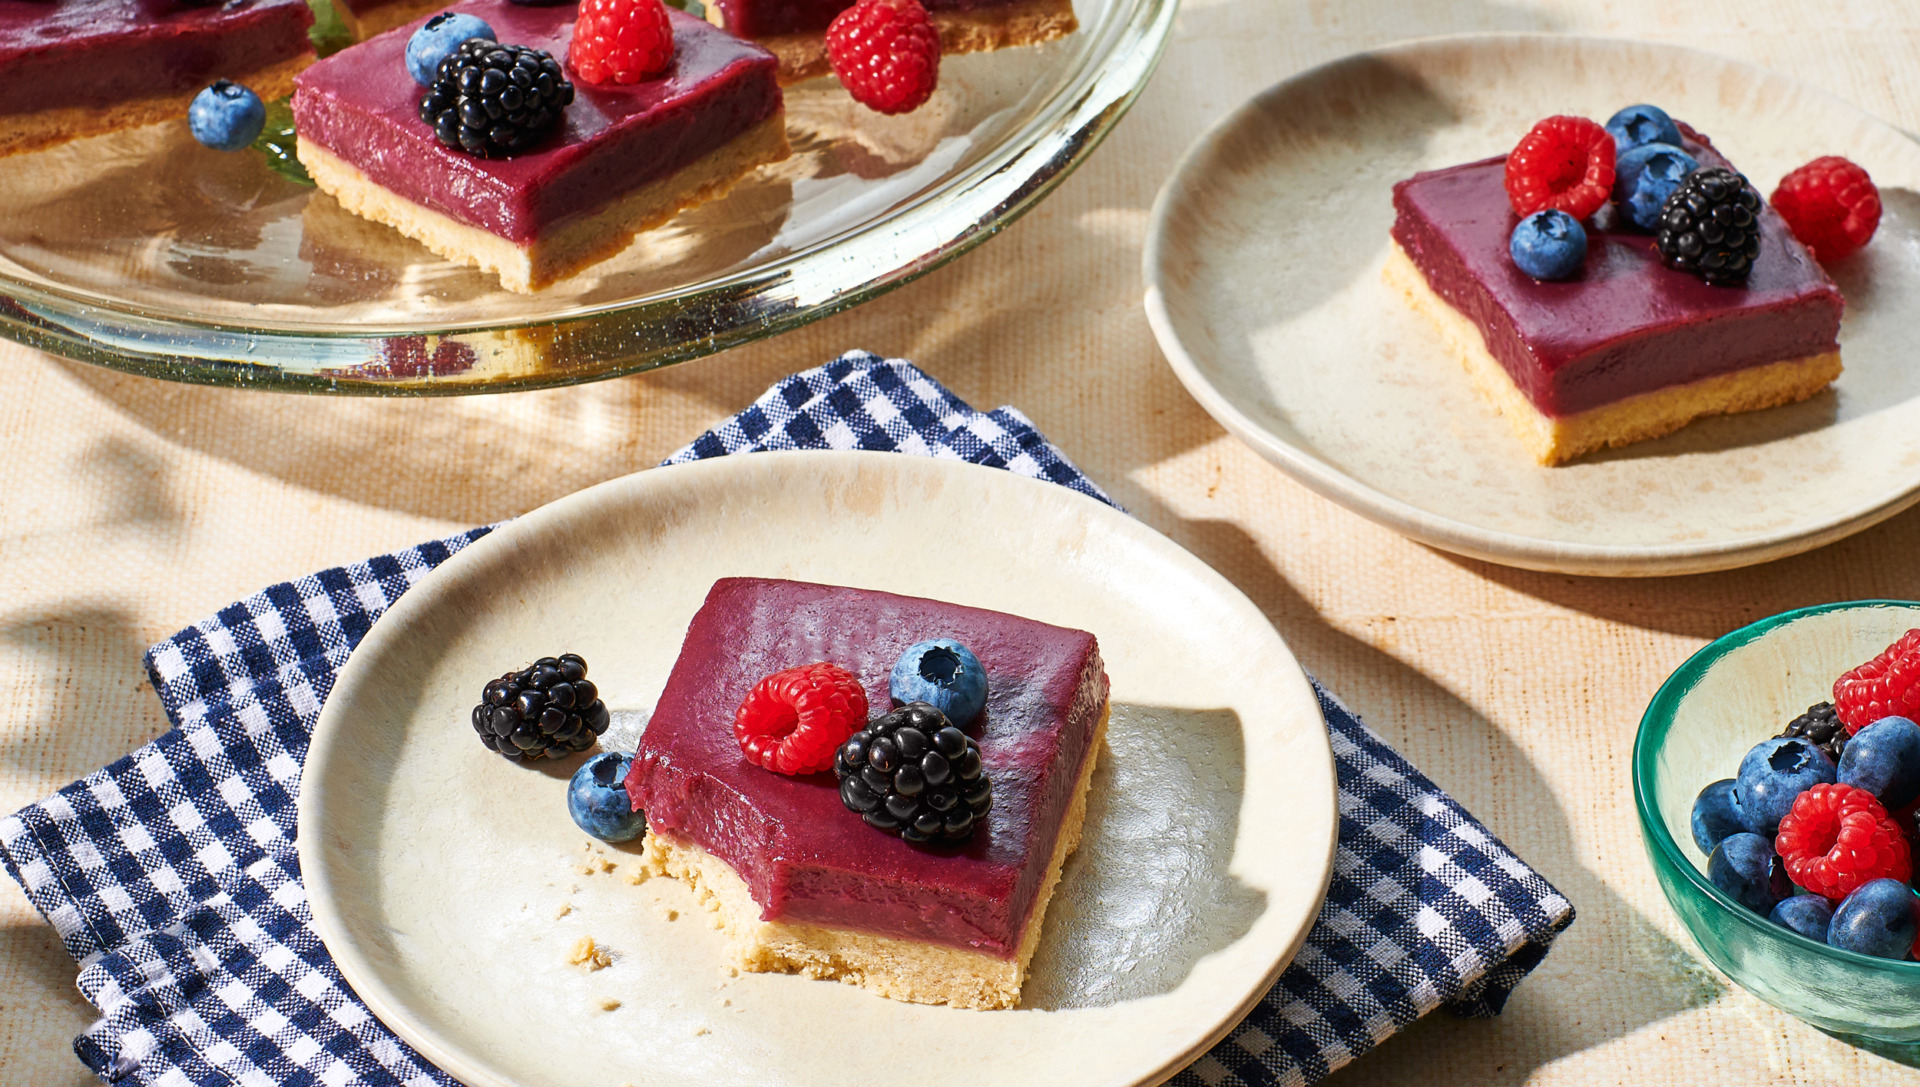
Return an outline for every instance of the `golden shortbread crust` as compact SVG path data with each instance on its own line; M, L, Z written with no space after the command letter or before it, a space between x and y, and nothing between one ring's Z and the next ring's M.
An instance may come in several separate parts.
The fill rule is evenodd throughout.
M358 15L350 11L342 3L333 5L341 21L355 41L363 41L378 34L411 21L420 16L439 11L447 7L451 0L397 0L395 2L378 6Z
M107 107L60 107L0 119L0 156L34 151L69 141L186 117L188 107L201 88L124 101ZM252 88L265 102L292 94L294 77L316 58L309 52L251 72L234 73L225 77Z
M391 226L441 256L497 274L506 290L528 294L624 250L638 233L663 224L684 210L717 198L757 167L788 157L783 109L707 156L668 176L634 190L601 210L555 223L529 244L516 243L423 206L382 187L330 151L302 137L297 142L297 154L318 187L355 215Z
M940 34L942 55L949 55L1035 44L1063 37L1075 31L1078 25L1070 0L1030 0L985 11L957 12L930 12L928 17ZM778 80L785 85L829 74L824 32L765 35L753 40L776 55L780 65ZM708 19L724 29L724 16L716 6L707 6Z
M733 868L698 845L678 843L648 829L640 862L650 874L668 876L688 882L702 903L717 914L717 923L729 939L736 966L751 972L793 973L814 979L839 980L897 1000L979 1009L1015 1007L1064 863L1081 839L1090 782L1105 738L1111 708L1105 708L1097 725L1070 806L1064 814L1053 858L1034 902L1016 957L1008 959L955 947L804 923L760 920L761 908Z
M1386 283L1402 293L1408 305L1432 321L1448 351L1459 360L1482 395L1493 405L1540 464L1552 466L1596 450L1620 446L1668 434L1701 417L1772 408L1811 397L1835 380L1842 370L1839 351L1779 361L1640 394L1568 416L1553 418L1537 410L1488 350L1479 327L1435 293L1399 244L1395 241L1382 274Z

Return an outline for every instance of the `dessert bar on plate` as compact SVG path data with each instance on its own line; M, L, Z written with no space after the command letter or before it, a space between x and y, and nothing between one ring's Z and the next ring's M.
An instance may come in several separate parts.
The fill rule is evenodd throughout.
M175 0L0 0L0 155L31 151L71 140L182 117L195 94L221 77L247 85L267 101L288 94L295 74L314 60L307 32L314 18L305 0L234 0L200 7Z
M731 578L716 583L690 625L682 649L636 753L627 784L634 806L647 814L646 862L654 872L687 881L717 913L740 968L838 979L899 1000L1001 1009L1016 1004L1062 865L1079 841L1089 785L1108 717L1107 682L1095 636L1010 615L887 593L778 580ZM888 673L907 647L928 637L954 638L976 653L989 679L986 709L964 730L975 739L993 787L992 807L970 838L956 845L917 846L869 826L846 808L832 773L783 776L746 761L732 727L736 709L761 677L809 662L831 661L852 671L870 693L888 691Z
M484 158L442 144L417 112L424 91L414 83L402 58L414 25L401 27L325 59L301 75L294 101L299 156L318 186L351 212L393 227L443 256L498 274L506 289L527 293L619 253L639 232L662 224L685 209L718 197L756 167L788 156L783 103L771 54L677 10L669 10L675 53L666 74L629 85L574 82L575 94L552 133L534 147L510 157ZM446 10L473 14L491 25L500 42L542 49L564 64L577 16L574 6L532 7L501 0L467 0Z
M1416 175L1394 186L1393 247L1384 274L1413 307L1434 322L1450 351L1543 465L1669 433L1702 416L1759 409L1804 400L1829 385L1840 373L1839 328L1843 302L1834 283L1771 207L1759 210L1761 245L1745 286L1718 286L1663 264L1652 235L1633 230L1616 208L1607 206L1587 229L1588 252L1580 275L1566 281L1538 281L1516 267L1508 248L1516 217L1503 184L1506 160L1504 156ZM1705 137L1683 127L1684 148L1703 168L1729 165Z
M706 9L711 20L729 31L765 46L779 58L781 82L790 83L827 74L830 70L825 47L825 31L837 15L853 5L854 0L713 0ZM943 54L976 52L1043 42L1071 34L1078 26L1070 0L925 0L924 6L934 27L939 31Z

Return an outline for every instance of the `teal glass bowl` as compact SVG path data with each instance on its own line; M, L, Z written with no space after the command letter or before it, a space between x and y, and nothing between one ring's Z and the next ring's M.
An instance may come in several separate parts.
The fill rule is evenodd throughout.
M1825 1031L1865 1043L1920 1043L1920 962L1890 960L1845 951L1805 938L1736 903L1707 879L1706 858L1693 843L1689 816L1698 791L1713 781L1733 776L1744 753L1814 703L1830 699L1833 679L1879 652L1910 628L1920 627L1920 602L1868 600L1805 608L1770 617L1729 633L1701 649L1665 681L1643 715L1632 757L1634 798L1645 848L1669 903L1706 957L1732 980L1761 999Z

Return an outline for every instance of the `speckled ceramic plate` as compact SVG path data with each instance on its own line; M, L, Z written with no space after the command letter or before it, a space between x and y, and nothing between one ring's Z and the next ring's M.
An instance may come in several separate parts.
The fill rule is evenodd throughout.
M1419 541L1474 557L1530 568L1603 575L1671 574L1734 567L1808 550L1868 527L1920 500L1920 368L1914 364L1913 329L1920 326L1920 144L1856 108L1778 74L1695 51L1650 44L1561 37L1505 36L1425 40L1350 57L1277 84L1229 115L1190 151L1155 203L1145 255L1146 311L1165 354L1192 394L1225 427L1306 486ZM1833 389L1799 405L1701 421L1674 435L1549 468L1536 466L1426 323L1382 283L1394 182L1417 172L1505 152L1541 116L1566 112L1603 120L1619 107L1648 100L1706 133L1766 193L1789 169L1822 154L1841 153L1866 167L1879 184L1887 212L1869 248L1830 269L1848 303L1840 338L1846 371Z
M317 928L345 977L379 1017L436 1064L474 1087L584 1087L875 1083L1125 1085L1158 1082L1188 1062L1239 1019L1301 945L1323 896L1335 841L1334 778L1325 727L1303 672L1263 615L1221 576L1134 519L1064 488L974 466L898 454L762 453L645 472L575 494L506 525L442 565L379 621L342 671L315 732L301 787L299 850ZM571 649L584 655L616 719L609 742L630 749L675 659L686 626L714 579L727 575L786 576L938 597L1091 630L1098 635L1112 681L1113 719L1090 796L1085 841L1066 867L1019 1010L977 1012L895 1003L846 985L777 975L728 976L720 936L685 886L665 879L629 884L635 857L622 846L593 850L565 813L564 785L578 758L546 771L510 764L480 747L468 713L486 679L535 657ZM600 971L569 964L569 949L587 935L613 957Z

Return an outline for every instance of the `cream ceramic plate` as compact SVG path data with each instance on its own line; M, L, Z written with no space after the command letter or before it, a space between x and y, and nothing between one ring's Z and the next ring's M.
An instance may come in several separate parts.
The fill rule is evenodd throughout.
M990 469L897 454L762 453L640 473L573 495L508 524L444 564L378 622L340 675L314 735L300 796L299 850L317 929L344 975L377 1015L435 1063L475 1087L821 1084L1153 1084L1178 1069L1232 1025L1297 950L1319 909L1335 843L1334 777L1324 724L1303 673L1262 613L1220 576L1134 519L1063 488ZM710 582L724 575L784 576L926 595L1087 629L1097 633L1112 681L1113 716L1090 802L1086 834L1053 901L1022 1009L982 1013L896 1003L839 983L725 972L721 939L684 885L662 879L631 886L632 853L606 848L614 870L599 872L564 809L565 780L578 758L550 772L508 764L479 745L467 719L483 682L538 655L580 651L616 718L608 737L631 748ZM569 948L586 935L613 953L612 966L593 972L568 963Z
M1228 116L1191 150L1155 204L1145 255L1148 315L1162 348L1190 392L1229 430L1309 488L1422 542L1497 563L1583 574L1652 575L1737 567L1817 547L1881 521L1920 499L1920 376L1912 341L1920 320L1920 144L1857 109L1780 75L1710 55L1662 45L1558 37L1510 36L1427 40L1350 57L1275 85ZM1796 406L1701 421L1674 435L1549 469L1535 465L1421 320L1379 278L1389 242L1391 184L1416 172L1504 153L1541 116L1566 112L1603 120L1620 107L1650 101L1706 133L1766 193L1789 169L1822 154L1841 153L1866 167L1881 188L1886 213L1869 248L1831 270L1848 303L1841 336L1845 372L1834 389Z

